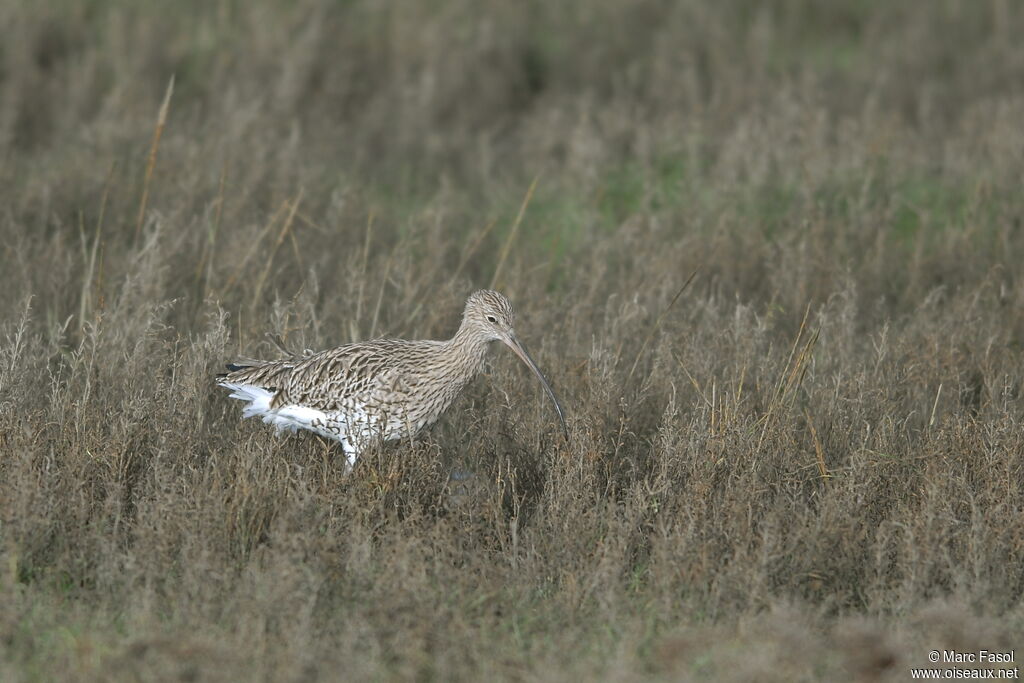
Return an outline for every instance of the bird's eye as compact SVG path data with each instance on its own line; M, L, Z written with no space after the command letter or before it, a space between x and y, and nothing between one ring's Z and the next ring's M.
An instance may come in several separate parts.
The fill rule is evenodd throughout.
M488 322L492 323L496 323L497 321L496 317L492 315L487 315L486 318Z

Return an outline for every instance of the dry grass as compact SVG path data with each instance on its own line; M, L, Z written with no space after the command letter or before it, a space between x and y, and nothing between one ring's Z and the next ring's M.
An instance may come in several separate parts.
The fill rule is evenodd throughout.
M1014 2L781 2L377 3L189 1L160 9L123 0L83 3L49 0L0 6L0 259L0 680L440 679L901 680L934 649L1020 648L1024 613L1024 406L1022 400L1024 157L1024 14ZM379 449L345 478L341 455L312 438L274 439L263 425L247 423L211 379L226 358L273 353L267 332L303 349L383 334L444 337L456 326L465 294L497 277L520 311L519 331L567 405L573 442L565 447L537 384L506 352L423 440Z

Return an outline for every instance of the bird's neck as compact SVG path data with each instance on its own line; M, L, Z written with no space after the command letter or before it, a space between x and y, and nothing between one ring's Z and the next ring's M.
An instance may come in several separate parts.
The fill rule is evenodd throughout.
M463 376L466 382L482 370L490 344L491 343L464 322L453 337L445 343L445 350L450 368Z

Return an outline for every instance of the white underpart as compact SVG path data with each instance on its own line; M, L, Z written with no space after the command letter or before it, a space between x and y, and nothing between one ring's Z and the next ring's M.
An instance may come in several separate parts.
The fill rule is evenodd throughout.
M379 421L358 406L344 412L336 411L325 411L294 404L271 408L271 403L275 394L262 387L221 381L222 386L232 391L229 397L248 402L243 411L243 418L260 417L265 423L273 425L279 433L284 430L295 432L302 428L340 442L351 468L361 451L378 433L377 426Z

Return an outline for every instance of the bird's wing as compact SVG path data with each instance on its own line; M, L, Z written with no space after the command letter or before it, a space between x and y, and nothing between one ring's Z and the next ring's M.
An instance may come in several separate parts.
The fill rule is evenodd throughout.
M270 406L275 408L286 405L298 405L325 411L343 411L351 408L353 403L364 405L374 405L394 400L396 392L401 391L410 361L414 362L417 349L415 343L398 340L382 339L351 344L313 354L305 358L254 362L247 365L239 363L228 373L220 378L220 382L256 386L275 393Z

